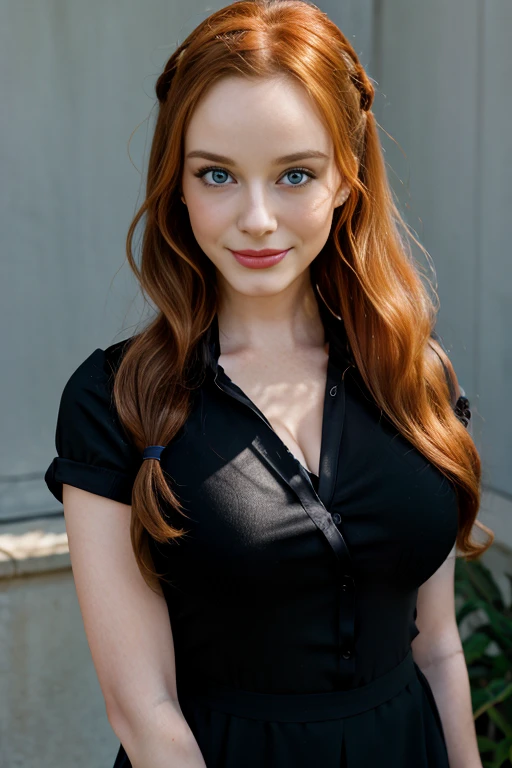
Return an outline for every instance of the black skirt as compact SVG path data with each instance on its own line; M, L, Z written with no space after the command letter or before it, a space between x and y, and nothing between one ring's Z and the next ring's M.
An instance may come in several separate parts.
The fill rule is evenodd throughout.
M220 686L192 686L178 695L182 711L194 734L208 768L356 768L450 768L440 717L428 681L414 662L410 650L404 660L389 672L358 688L316 694L266 694ZM121 744L114 768L129 768L131 764Z

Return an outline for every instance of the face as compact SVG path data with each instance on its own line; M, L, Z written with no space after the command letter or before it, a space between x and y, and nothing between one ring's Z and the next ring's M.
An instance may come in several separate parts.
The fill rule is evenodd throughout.
M193 232L200 247L216 267L220 290L234 291L245 296L270 296L279 293L298 279L309 279L309 266L327 241L335 208L344 202L350 190L346 182L339 188L342 179L334 162L332 141L318 114L315 104L300 84L290 79L249 80L239 77L231 77L215 84L196 107L185 137L185 155L182 188ZM286 256L271 263L246 260L243 264L233 255L233 251L262 249L287 250ZM313 151L317 157L303 156ZM298 157L284 159L292 154Z

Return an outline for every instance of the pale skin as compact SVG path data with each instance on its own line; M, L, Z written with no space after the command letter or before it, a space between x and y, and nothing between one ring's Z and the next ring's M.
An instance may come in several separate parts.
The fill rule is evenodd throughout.
M185 165L182 188L195 238L216 267L221 297L218 315L221 349L219 363L265 414L285 444L300 461L317 475L319 464L322 407L327 361L323 327L309 277L309 266L328 239L334 209L345 201L350 189L335 166L330 138L306 93L293 82L278 80L251 83L235 77L216 85L197 108L188 130L185 146ZM292 248L283 261L270 268L254 270L237 263L229 249ZM313 149L326 156L276 164L276 157ZM188 158L188 153L203 150L229 156L235 163L221 163L199 158ZM208 171L203 179L218 186L207 188L195 174L204 166L215 166L220 171Z
M227 373L260 408L291 452L308 468L318 475L323 400L328 350L324 344L323 328L312 290L308 267L328 237L334 209L345 202L349 189L335 166L330 138L307 94L293 81L274 80L247 82L236 77L217 84L198 108L189 127L185 154L202 149L229 157L234 163L222 163L199 158L186 159L182 188L194 234L200 246L216 266L221 293L219 320L221 351L219 361ZM454 591L454 551L433 576L420 587L417 601L419 634L412 644L414 659L428 679L438 705L448 748L450 768L481 768L472 713L468 675L455 616ZM237 263L230 249L292 248L283 261L268 269L252 270ZM290 152L319 148L328 158L305 159L296 164L274 165L275 159ZM193 173L208 164L224 171L206 173L206 181L217 186L205 187ZM304 186L292 169L299 165L317 176ZM290 188L290 169L297 188Z
M303 464L318 474L322 411L328 349L309 276L309 266L327 240L335 208L344 203L350 190L334 164L332 142L307 94L294 81L276 80L258 82L232 78L216 83L195 110L186 134L182 189L194 234L201 248L216 267L220 290L219 323L221 350L219 361L229 375L261 409L286 445ZM130 507L65 484L64 507L74 577L88 641L112 728L123 744L134 768L205 768L203 757L180 709L176 689L172 631L163 594L153 594L138 571L129 540ZM419 590L417 623L421 633L413 643L413 656L428 678L439 707L449 751L450 768L481 768L472 719L468 678L455 619L453 561L451 556ZM284 260L269 269L251 270L236 262L229 249L292 248ZM276 164L276 158L313 149L327 156ZM186 156L199 149L230 157L232 164ZM206 174L206 180L223 188L205 187L195 173L206 164L226 171ZM316 177L303 186L308 176L293 169L305 168Z
M472 710L469 679L460 637L456 621L454 591L455 553L453 549L443 564L418 590L416 625L421 632L412 642L413 657L425 675L432 689L440 715L447 744L450 768L483 768L478 750Z

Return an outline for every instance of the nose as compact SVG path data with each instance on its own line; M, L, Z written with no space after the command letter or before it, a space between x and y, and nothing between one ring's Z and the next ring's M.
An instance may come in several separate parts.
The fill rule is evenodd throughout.
M265 234L275 231L277 227L277 221L275 213L272 209L268 198L262 190L252 190L241 196L241 209L238 216L238 227L240 231L247 233L255 237L260 237Z

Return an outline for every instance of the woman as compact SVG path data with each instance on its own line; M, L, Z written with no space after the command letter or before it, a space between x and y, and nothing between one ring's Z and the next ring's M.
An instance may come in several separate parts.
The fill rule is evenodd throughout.
M159 109L149 162L146 198L128 233L128 262L158 311L149 326L122 342L94 351L71 376L62 395L57 430L58 455L46 473L47 486L63 502L78 598L110 722L121 743L115 767L302 768L368 768L474 768L480 765L472 717L468 679L454 612L453 578L455 549L472 559L491 546L492 532L477 521L481 462L467 427L470 413L447 355L435 338L436 303L424 286L399 228L411 238L390 193L372 107L373 87L345 36L316 6L297 0L241 1L210 15L174 52L156 84ZM145 216L140 268L132 254L133 233ZM471 539L473 524L488 532L486 545Z

